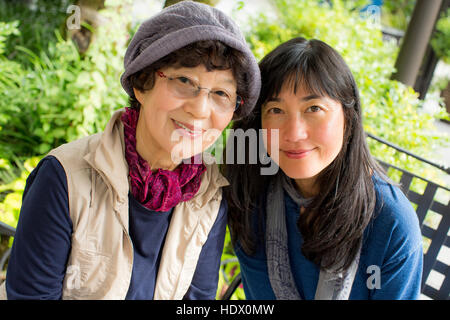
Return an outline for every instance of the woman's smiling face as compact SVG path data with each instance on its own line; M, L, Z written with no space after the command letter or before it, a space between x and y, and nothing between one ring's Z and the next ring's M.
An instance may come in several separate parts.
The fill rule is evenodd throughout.
M179 157L180 150L184 149L183 158L189 158L207 149L227 126L233 117L234 109L226 111L218 110L215 106L208 90L200 90L197 96L189 98L180 98L175 95L168 82L170 78L187 78L200 87L209 89L218 92L224 91L236 94L236 82L231 70L217 70L209 71L202 65L192 68L164 68L160 70L159 75L155 73L155 82L152 89L144 92L134 89L135 95L141 106L136 132L137 148L138 152L153 168L174 169L179 162L172 160Z
M285 85L281 88L280 95L268 99L261 109L262 129L267 129L267 144L266 148L270 155L270 150L275 150L272 143L278 143L270 138L272 129L279 130L279 145L275 147L278 151L278 164L285 174L295 180L301 191L305 194L310 193L316 176L336 158L342 148L345 122L343 109L341 103L325 96L319 96L306 91L302 86L298 87L295 95L293 88Z

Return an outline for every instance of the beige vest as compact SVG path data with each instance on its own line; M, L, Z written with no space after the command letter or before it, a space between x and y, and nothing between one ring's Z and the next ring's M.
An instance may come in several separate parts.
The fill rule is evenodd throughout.
M125 299L130 284L133 262L133 247L128 231L129 214L128 201L128 166L124 156L123 124L120 120L123 109L116 112L108 123L103 133L94 135L63 145L53 150L48 154L55 156L63 166L67 176L70 214L73 225L72 245L63 286L63 299ZM217 217L222 197L221 187L228 184L227 180L220 174L216 165L207 165L207 170L203 175L200 189L194 198L189 201L178 204L174 209L164 245L154 293L154 299L182 299L189 287L196 267L200 252ZM6 298L5 282L0 289L0 297ZM211 158L206 162L211 163Z

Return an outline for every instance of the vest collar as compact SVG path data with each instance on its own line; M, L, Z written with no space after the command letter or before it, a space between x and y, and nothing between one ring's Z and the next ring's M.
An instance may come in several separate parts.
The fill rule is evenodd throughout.
M118 201L124 203L127 199L129 189L128 176L128 165L124 156L125 148L123 126L120 118L125 109L120 109L114 113L112 117L107 124L104 131L101 135L100 142L84 158L102 177L112 188Z

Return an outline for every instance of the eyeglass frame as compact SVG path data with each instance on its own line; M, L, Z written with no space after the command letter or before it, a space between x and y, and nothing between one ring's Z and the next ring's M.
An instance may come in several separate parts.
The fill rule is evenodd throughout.
M237 95L236 96L236 105L233 111L233 112L237 110L238 108L244 104L244 100L241 96ZM201 90L202 89L208 90L208 94L211 93L212 89L204 87L199 86L195 84L194 85L197 89L196 94L192 97L197 97ZM166 75L161 71L157 70L156 73L159 77L168 79L169 80L174 80L177 78L170 77ZM190 78L187 79L191 80Z

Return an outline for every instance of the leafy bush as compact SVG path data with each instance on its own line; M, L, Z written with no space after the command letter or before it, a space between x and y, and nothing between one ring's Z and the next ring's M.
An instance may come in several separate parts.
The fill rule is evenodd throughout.
M447 63L450 63L450 7L447 11L442 13L440 19L437 21L436 28L431 44L437 56Z
M20 1L0 0L0 21L11 23L15 21L21 21L21 23L16 25L18 31L14 37L9 37L5 42L6 49L8 59L12 59L23 66L30 67L30 62L26 54L17 49L17 46L24 47L39 55L40 51L47 51L48 43L57 41L54 30L64 31L64 22L66 15L66 9L71 1L67 0L54 1L40 0L33 0L31 6L24 1Z
M26 182L28 176L37 165L41 158L42 157L33 157L26 160L23 164L19 163L11 164L8 160L0 159L0 182L3 182L0 185L0 221L1 221L15 228L17 225L22 201L22 197ZM17 176L9 172L13 169L14 166L18 167L21 173ZM16 167L15 171L17 171Z
M128 37L125 15L121 15L120 6L108 7L101 13L108 18L108 23L96 29L95 38L86 54L81 57L71 40L64 40L56 30L55 35L57 41L48 43L47 49L37 54L25 47L18 46L14 49L27 54L31 67L23 67L7 58L4 52L0 52L0 66L3 71L0 75L0 90L3 94L0 100L0 144L0 157L9 159L12 155L23 156L42 155L58 145L102 130L113 110L126 105L126 95L121 86L119 79L123 69L123 57ZM18 34L18 21L0 25L0 44L9 35Z
M382 12L382 17L381 17L383 25L386 25L398 29L405 31L410 19L413 12L416 1L406 0L390 0L388 1L383 1Z

